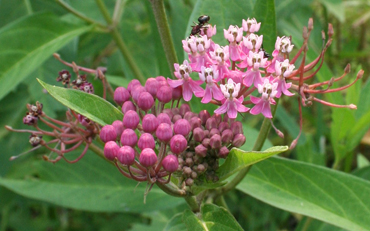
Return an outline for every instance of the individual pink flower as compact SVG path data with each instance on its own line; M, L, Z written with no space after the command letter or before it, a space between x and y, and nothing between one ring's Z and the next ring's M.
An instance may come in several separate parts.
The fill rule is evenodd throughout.
M262 51L258 52L258 53L250 51L248 55L248 58L238 65L241 69L242 68L248 67L248 71L243 74L243 84L248 87L252 86L253 83L256 88L259 84L263 84L263 80L259 69L265 67L268 58L264 58L264 52Z
M276 104L275 100L273 98L276 96L277 92L277 83L273 83L274 78L270 76L270 77L265 78L263 84L259 84L258 87L258 92L262 94L261 98L256 97L252 95L250 95L251 102L255 104L255 105L250 111L251 114L256 115L260 113L261 113L267 118L272 118L271 109L270 104Z
M257 22L255 18L249 19L249 18L246 20L242 19L242 26L243 30L247 32L248 33L253 33L258 32L260 28L261 22L257 23Z
M273 58L271 63L267 69L268 72L270 73L274 73L275 71L275 67L276 61L283 62L287 57L287 56L292 50L294 46L294 45L291 44L290 38L284 36L282 37L277 37L277 39L275 45L275 49L272 54Z
M246 55L242 52L241 47L239 44L242 39L243 35L243 28L240 28L237 26L230 25L228 30L225 30L224 28L224 36L229 42L229 51L230 57L232 61L240 61L245 59L246 57Z
M226 74L229 72L230 63L229 56L229 50L228 46L222 47L217 44L215 46L215 50L212 52L210 52L210 56L216 65L217 63L216 68L219 73L219 79L216 80L224 79Z
M291 87L292 83L286 83L285 78L291 75L291 74L295 67L293 64L290 64L288 59L285 59L284 62L280 62L277 60L276 59L275 70L275 74L277 77L273 80L278 84L277 89L277 91L276 98L280 98L282 94L282 93L288 96L290 96L295 95L287 90Z
M196 38L195 36L191 36L185 40L182 40L183 47L184 51L188 53L188 57L191 63L196 62L197 52L196 42Z
M210 46L210 39L208 39L206 35L198 37L197 36L196 42L196 46L198 54L196 58L196 61L191 63L190 64L193 70L193 71L200 72L202 67L212 65L213 63L209 56L208 57L208 53Z
M213 26L209 24L202 26L200 30L200 34L202 35L206 35L209 39L210 38L215 35L217 31L216 30L216 25Z
M223 103L219 108L214 111L214 113L219 114L223 114L227 112L228 118L232 119L236 118L238 112L246 112L250 109L242 104L244 98L242 95L239 99L235 98L238 96L240 89L241 84L240 83L236 84L232 79L229 79L227 84L223 85L222 84L220 85L222 93L223 93L226 99L224 99L222 103Z
M218 78L218 71L211 67L207 68L203 67L200 73L199 74L199 78L206 83L206 86L205 93L201 101L203 103L209 103L212 99L212 97L217 100L221 100L224 99L224 95L218 87L216 83Z
M249 51L258 52L260 49L262 45L263 39L263 35L258 36L258 35L252 33L247 37L243 37L242 47L242 51L246 54L250 53L249 52Z
M192 70L187 60L186 60L180 65L176 63L174 64L175 70L174 74L178 80L173 80L169 78L167 78L167 80L168 84L173 88L177 88L176 87L182 86L182 91L183 97L185 101L190 101L193 93L198 97L200 97L204 95L204 90L198 85L202 85L202 81L201 80L197 81L191 79L190 74Z

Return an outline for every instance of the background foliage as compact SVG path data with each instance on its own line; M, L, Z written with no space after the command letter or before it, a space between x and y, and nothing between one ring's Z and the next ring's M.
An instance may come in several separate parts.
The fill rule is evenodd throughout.
M212 230L225 225L233 230L272 230L369 230L370 196L370 134L365 135L370 125L370 46L369 27L370 5L369 1L298 0L257 1L225 0L221 1L169 0L164 3L178 59L180 63L185 58L181 42L189 33L191 24L202 14L211 15L211 24L216 24L218 31L214 41L226 45L221 29L231 24L241 25L241 19L254 16L264 24L260 32L264 34L264 46L268 53L272 51L276 36L291 35L297 48L302 44L302 30L311 16L314 20L314 30L311 35L308 57L313 60L320 51L322 45L321 30L326 30L328 22L333 23L335 32L334 40L322 69L317 76L318 81L328 80L331 76L340 76L346 64L351 63L353 72L347 78L347 84L355 77L355 72L361 68L365 70L364 78L343 94L326 95L326 99L334 103L357 104L359 110L331 109L315 103L311 108L304 108L304 134L295 150L283 153L284 158L271 158L255 165L237 189L227 194L226 201L239 226L226 210L212 205L202 207L203 221L196 217L188 210L182 199L167 196L157 188L153 189L147 199L147 204L143 204L144 184L136 187L136 183L121 176L117 170L92 153L88 153L81 161L73 165L60 162L54 165L42 161L42 155L47 154L46 150L39 150L14 161L9 161L10 157L30 149L27 134L10 134L4 128L4 124L23 129L22 118L26 111L25 104L41 101L48 116L63 118L65 107L43 92L36 78L53 85L59 71L66 68L51 56L56 51L69 62L74 61L80 65L93 68L106 65L108 78L113 86L125 86L134 75L129 63L119 50L111 35L96 25L90 25L73 16L55 1L45 0L1 0L0 5L0 125L0 230L151 230L183 230L187 228L203 230L202 223ZM160 40L150 2L146 0L124 0L123 11L118 27L123 40L145 78L171 75ZM294 100L285 100L277 110L275 123L286 135L284 140L272 133L263 148L289 144L299 132L297 106ZM106 23L94 1L66 1L69 5L100 24ZM242 149L251 150L262 118L247 118L244 123L247 142ZM105 0L106 4L112 16L116 1ZM93 83L98 95L103 91L98 80ZM219 226L209 226L209 221L219 220ZM200 104L192 100L193 109L201 108ZM329 170L333 167L340 171Z

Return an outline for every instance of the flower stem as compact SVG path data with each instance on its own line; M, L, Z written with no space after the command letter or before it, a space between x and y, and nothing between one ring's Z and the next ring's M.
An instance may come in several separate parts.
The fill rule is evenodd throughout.
M159 182L156 182L157 186L163 190L166 193L172 196L179 197L187 197L187 192L184 190L180 189L175 185L171 182L170 182L167 184L163 184Z
M185 199L192 211L193 212L195 213L200 212L200 206L197 202L196 198L193 196L188 196L186 197L185 198Z
M163 48L165 52L167 61L171 72L173 76L173 74L175 70L173 64L178 62L172 38L171 36L169 27L168 22L165 11L163 0L150 0L153 10L154 14L161 40Z

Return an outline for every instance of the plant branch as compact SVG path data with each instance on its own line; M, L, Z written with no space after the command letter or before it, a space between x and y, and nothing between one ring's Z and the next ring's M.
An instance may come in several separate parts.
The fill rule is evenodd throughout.
M172 196L179 197L185 197L187 196L187 192L185 190L181 189L180 189L175 185L171 182L167 183L168 184L163 184L157 181L156 183L158 187L164 191L166 193Z
M198 204L196 198L193 196L188 196L186 197L185 198L185 199L192 211L193 212L195 213L200 212L200 204Z

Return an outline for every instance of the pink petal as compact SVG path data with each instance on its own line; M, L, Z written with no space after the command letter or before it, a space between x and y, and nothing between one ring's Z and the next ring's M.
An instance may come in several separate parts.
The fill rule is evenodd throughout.
M228 106L230 102L231 101L227 100L223 103L223 105L219 107L219 108L214 111L214 113L219 114L224 114L227 110L228 112Z
M234 102L230 102L229 104L229 108L228 109L227 114L230 119L233 119L237 117L237 111L236 106Z
M190 80L188 81L192 92L194 92L194 94L198 97L202 97L204 94L204 89L199 86L199 85L203 83L202 82L201 80L196 81L194 80Z
M235 102L236 108L238 112L246 112L251 108L246 107L243 105L241 104L243 103L238 100L235 100Z
M167 78L167 81L169 85L173 88L175 88L181 85L183 85L184 81L183 79L175 80L173 80L169 78Z
M219 100L225 99L224 98L224 96L220 89L216 86L214 85L212 88L213 95L214 99Z
M203 103L209 103L212 99L212 92L210 87L208 86L206 86L206 87L203 99L200 101Z
M262 107L261 113L267 118L272 118L271 110L270 105L266 100L263 104L263 109Z
M193 92L192 91L191 89L188 81L184 81L183 86L183 97L185 101L190 101L192 97Z
M248 87L249 87L253 84L254 76L255 76L255 72L250 70L249 70L243 75L244 81L243 79L243 84Z
M258 103L260 104L256 104L250 111L250 114L256 115L260 113L261 113L262 108L263 104L262 106L263 103Z

